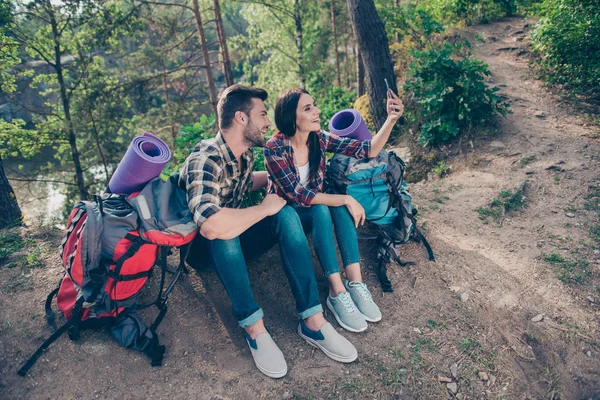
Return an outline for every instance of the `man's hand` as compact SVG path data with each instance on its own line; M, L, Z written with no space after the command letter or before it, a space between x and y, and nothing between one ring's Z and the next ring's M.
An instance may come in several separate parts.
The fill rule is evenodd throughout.
M271 216L277 213L286 205L286 201L282 198L275 194L267 194L259 206L264 209L267 215L267 216Z
M349 211L354 220L356 229L360 225L364 224L366 217L364 208L351 196L347 195L345 198L345 205Z

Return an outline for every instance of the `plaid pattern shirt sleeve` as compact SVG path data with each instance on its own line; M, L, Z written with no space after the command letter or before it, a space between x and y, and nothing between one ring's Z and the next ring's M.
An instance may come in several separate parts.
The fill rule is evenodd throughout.
M360 159L368 159L371 146L371 141L369 140L361 141L349 138L343 138L331 133L321 131L321 135L325 143L325 147L327 152L339 153Z
M318 192L317 190L307 188L301 184L296 172L294 163L290 153L286 151L283 143L275 138L269 141L264 149L265 164L271 180L276 187L278 194L283 194L287 200L305 207L309 207L312 201Z
M187 195L188 205L193 215L193 219L199 227L211 216L221 210L219 195L221 178L224 171L221 164L223 160L217 155L211 155L203 151L193 153L188 159L183 167L180 176L185 180Z

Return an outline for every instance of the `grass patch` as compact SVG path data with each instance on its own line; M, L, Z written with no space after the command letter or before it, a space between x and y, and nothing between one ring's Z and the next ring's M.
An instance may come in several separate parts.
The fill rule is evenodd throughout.
M441 196L439 197L435 197L431 199L434 202L440 204L444 204L444 202L450 199L448 196Z
M587 283L592 275L592 272L588 262L581 256L576 259L567 259L559 254L553 253L544 257L544 261L551 265L558 273L558 279L565 283L573 283L579 285L583 285Z
M486 207L480 207L475 210L479 213L479 218L486 223L488 223L488 218L491 218L500 223L504 216L513 214L526 206L526 198L523 193L523 188L514 192L507 190L502 190L497 197L493 199L491 203Z
M412 348L411 363L415 366L419 366L423 363L424 359L421 354L424 349L430 352L438 353L439 351L437 344L432 338L428 337L423 337L425 338L420 338L415 341L410 342Z
M458 342L458 346L461 352L465 354L476 364L484 367L491 371L494 367L494 363L496 359L496 353L492 350L486 350L485 348L476 338L467 337Z
M442 178L446 176L450 171L450 169L444 160L441 160L434 168L433 166L432 172L440 178Z
M600 211L600 186L591 185L588 189L591 192L585 197L584 208L589 211Z
M11 254L22 250L25 244L20 235L18 231L12 231L9 230L5 231L0 231L0 263L6 261Z
M519 164L519 168L523 168L528 165L533 161L534 161L536 157L534 156L530 156L528 157L524 157L520 159Z

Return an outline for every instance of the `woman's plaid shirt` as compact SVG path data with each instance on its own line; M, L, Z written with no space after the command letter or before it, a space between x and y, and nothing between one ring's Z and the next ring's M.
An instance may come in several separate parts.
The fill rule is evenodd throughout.
M316 194L323 191L323 184L325 173L326 152L339 153L362 159L368 159L371 146L371 140L361 141L342 137L320 130L319 134L321 155L319 168L316 178L309 183L307 188L300 183L298 168L295 162L293 149L289 138L279 132L269 140L264 149L265 164L269 174L269 192L275 191L278 195L291 202L296 203L304 207L309 207Z
M222 208L241 208L243 197L252 185L251 177L254 164L254 155L251 149L242 154L239 163L220 132L214 139L204 140L197 144L180 171L179 185L186 188L188 205L199 228L203 222Z

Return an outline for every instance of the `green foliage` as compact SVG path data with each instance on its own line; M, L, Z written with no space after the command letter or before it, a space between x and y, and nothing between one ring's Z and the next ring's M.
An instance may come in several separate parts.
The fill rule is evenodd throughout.
M11 254L20 251L25 245L18 231L12 230L0 230L0 264L4 262Z
M450 169L444 160L441 160L432 170L432 172L438 176L439 178L443 178L444 177L449 173Z
M197 123L183 126L180 131L178 136L174 140L174 146L171 159L163 171L163 179L180 170L185 160L190 154L196 145L201 141L214 137L216 131L215 118L214 114L207 115L202 115Z
M405 90L412 92L421 108L422 122L420 141L423 145L438 145L454 141L471 128L489 122L495 118L497 114L506 115L509 106L497 93L498 89L489 87L483 80L489 73L487 65L471 56L468 41L465 45L444 43L442 47L423 51L412 51L415 59L409 70Z
M526 206L526 198L523 194L522 190L518 190L513 193L511 190L503 190L489 205L488 207L481 207L475 210L479 213L479 218L486 223L488 222L487 218L492 217L496 222L500 223L502 218L506 215L511 215Z
M321 116L320 114L322 129L328 130L327 125L335 113L344 109L352 108L356 98L356 93L352 90L333 86L329 86L324 91L323 97L316 98L317 105L321 110Z
M536 62L540 75L552 85L563 85L578 95L582 95L596 101L600 101L600 2L596 0L546 0L543 4L546 11L546 17L541 19L537 28L532 35L534 47L539 56Z
M588 261L584 257L579 257L576 259L565 259L561 254L552 253L554 254L544 256L544 261L551 265L558 273L558 279L565 283L571 283L581 285L587 283L592 275L592 271Z

